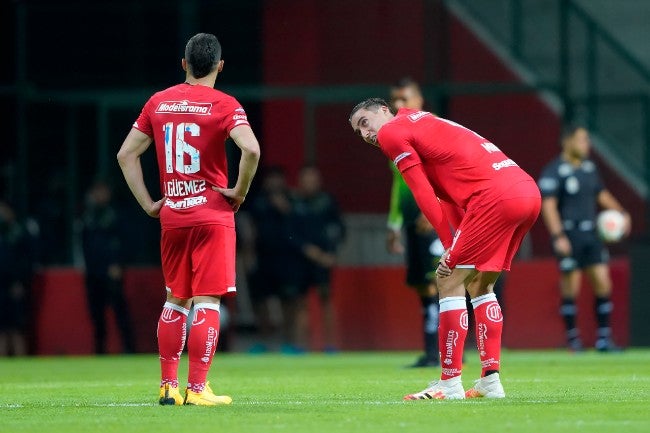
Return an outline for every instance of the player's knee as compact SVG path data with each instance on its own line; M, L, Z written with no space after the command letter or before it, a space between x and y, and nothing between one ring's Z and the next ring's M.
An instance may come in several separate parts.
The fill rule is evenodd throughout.
M464 286L460 282L460 284L450 277L444 278L439 278L437 283L439 296L441 299L446 297L453 296L464 296L465 292Z

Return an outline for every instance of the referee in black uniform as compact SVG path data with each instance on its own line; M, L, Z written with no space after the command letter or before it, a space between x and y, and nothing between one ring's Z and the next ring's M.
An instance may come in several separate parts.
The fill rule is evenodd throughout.
M611 338L610 315L613 308L611 300L612 284L608 267L609 253L598 236L596 228L596 218L599 207L605 209L613 209L623 212L626 220L626 234L630 232L630 217L618 201L604 186L595 163L588 158L591 144L588 131L582 126L570 125L563 130L561 138L562 153L544 168L538 182L543 197L542 208L543 220L551 236L553 249L558 261L561 273L560 286L562 301L560 312L565 324L567 344L571 351L581 351L583 347L576 321L577 312L576 301L579 292L583 269L586 274L595 293L595 311L598 327L595 348L600 351L609 351L618 350Z

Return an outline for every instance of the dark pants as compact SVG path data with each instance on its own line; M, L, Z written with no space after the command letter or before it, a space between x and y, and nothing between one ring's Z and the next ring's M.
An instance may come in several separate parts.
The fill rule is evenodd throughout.
M94 326L95 336L95 353L106 353L105 340L106 342L106 308L112 306L125 351L132 354L135 350L131 326L131 322L126 301L123 293L121 280L114 280L106 276L86 275L86 281L87 295L90 314Z

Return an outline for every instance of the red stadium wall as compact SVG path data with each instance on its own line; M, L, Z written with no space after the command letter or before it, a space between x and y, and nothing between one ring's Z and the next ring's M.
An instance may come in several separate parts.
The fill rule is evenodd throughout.
M338 346L344 350L417 350L421 347L420 308L417 296L404 285L404 269L400 267L370 268L337 268L333 278L333 299L338 318ZM506 279L503 298L503 308L506 321L504 333L504 346L510 348L554 348L564 346L564 336L561 319L558 314L559 299L555 261L548 259L516 263ZM78 270L67 268L49 269L38 276L35 282L34 299L38 301L34 313L34 352L40 355L70 355L91 354L93 349L92 327L88 313L82 275ZM131 313L137 350L141 352L156 352L156 324L164 300L163 279L158 268L135 268L125 274L125 290ZM629 341L629 267L627 259L617 259L612 262L612 275L615 289L613 299L615 307L612 319L614 336L618 344L627 345ZM584 286L579 302L579 323L586 345L594 342L593 295ZM320 350L323 344L320 323L321 313L317 298L313 293L308 300L311 323L311 349ZM119 353L121 347L115 324L109 313L109 353Z

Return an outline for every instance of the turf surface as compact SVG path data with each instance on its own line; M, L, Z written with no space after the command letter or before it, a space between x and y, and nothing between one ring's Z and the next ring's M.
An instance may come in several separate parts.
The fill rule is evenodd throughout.
M319 354L295 356L269 355L219 354L214 363L210 378L214 392L232 395L234 403L226 407L162 407L157 404L158 361L156 355L0 359L0 432L257 432L457 432L650 432L650 350L637 350L616 354L583 353L575 356L562 351L538 352L508 351L504 352L502 380L508 397L502 400L429 401L403 402L402 395L423 389L438 373L438 369L406 369L401 367L414 360L416 354L403 352ZM476 352L470 352L463 376L465 388L469 388L480 372ZM180 376L185 377L186 359L184 355Z

